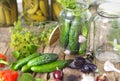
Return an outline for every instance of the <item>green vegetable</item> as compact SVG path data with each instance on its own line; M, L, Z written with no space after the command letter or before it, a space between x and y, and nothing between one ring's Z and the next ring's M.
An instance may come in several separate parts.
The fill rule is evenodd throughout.
M35 78L31 75L33 74L27 73L23 73L19 80L17 81L35 81Z
M87 42L84 42L80 44L79 50L79 54L82 54L80 55L85 54L87 47Z
M69 38L69 34L70 26L70 22L67 21L66 20L60 29L60 43L62 47L66 48L68 44Z
M19 51L16 51L12 52L12 53L15 58L19 58L21 53Z
M69 39L68 48L71 52L73 55L73 53L76 54L78 53L79 47L78 39L80 32L81 28L79 27L81 27L80 20L81 18L78 16L76 16L74 20L72 22L69 35Z
M23 66L22 65L21 71L24 72L30 72L31 70L31 66L30 68L27 64Z
M20 59L10 67L14 70L18 70L19 69L24 65L28 63L28 61L34 58L39 56L41 54L37 53L34 53L24 58Z
M47 54L43 54L40 56L30 60L27 64L29 67L43 64L51 62L57 60L58 56L57 54L51 53L45 53Z
M57 67L60 69L62 69L68 65L71 61L72 60L59 60L45 64L37 66L35 66L31 67L31 70L35 72L39 72L43 73L47 72L51 72L55 71Z
M79 54L85 54L85 53L87 49L87 41L89 30L88 26L88 22L86 21L84 22L82 22L81 30L81 34L86 38L86 41L82 43L80 43L79 52Z

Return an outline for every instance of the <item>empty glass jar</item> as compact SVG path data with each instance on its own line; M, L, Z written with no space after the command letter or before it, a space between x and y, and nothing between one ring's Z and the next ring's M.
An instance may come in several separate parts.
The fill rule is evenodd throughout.
M106 2L108 3L103 3L100 5L99 6L97 10L97 14L93 20L94 25L93 40L92 39L93 43L93 47L95 55L96 58L101 61L105 61L110 60L112 62L120 62L120 8L119 10L120 6L119 3L112 2L112 3L110 2Z

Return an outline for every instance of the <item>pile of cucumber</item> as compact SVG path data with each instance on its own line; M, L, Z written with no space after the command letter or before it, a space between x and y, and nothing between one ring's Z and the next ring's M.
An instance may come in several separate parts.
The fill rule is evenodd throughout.
M89 31L88 26L88 21L83 20L80 16L75 16L71 22L69 19L63 19L63 21L61 22L63 22L61 27L60 28L60 43L62 47L66 50L66 49L70 51L71 54L84 54L86 52L87 44L88 31L89 33L88 29ZM79 43L79 37L80 35L84 37L86 40L85 42Z
M72 60L56 60L58 59L58 55L55 53L34 53L24 58L20 59L17 61L11 64L11 69L16 70L21 70L23 72L31 72L29 71L38 72L44 73L47 72L52 72L56 70L56 68L62 69L68 65Z

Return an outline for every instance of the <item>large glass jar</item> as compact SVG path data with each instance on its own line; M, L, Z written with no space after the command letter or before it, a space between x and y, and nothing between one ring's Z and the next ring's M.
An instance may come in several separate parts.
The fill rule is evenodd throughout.
M48 0L23 0L23 7L24 19L29 22L41 22L45 21L49 19L48 8Z
M4 27L2 26L8 26L13 25L13 24L17 19L18 13L17 8L17 4L16 0L0 0L0 26Z
M84 54L86 52L87 46L87 39L89 30L88 23L88 11L87 6L83 3L77 3L75 6L79 9L68 9L70 8L63 9L60 15L59 22L61 23L60 30L60 44L63 49L64 53L69 54Z
M102 3L101 6L100 4L97 10L97 14L94 19L93 21L94 25L93 40L92 40L94 45L93 46L94 51L95 55L96 58L101 61L105 61L109 60L113 62L120 62L120 8L119 10L120 6L119 3L109 2L105 3Z

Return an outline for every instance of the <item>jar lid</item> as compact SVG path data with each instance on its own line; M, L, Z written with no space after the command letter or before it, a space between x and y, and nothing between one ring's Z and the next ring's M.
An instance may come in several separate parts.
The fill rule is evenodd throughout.
M109 2L120 2L120 0L105 0L106 2L111 1ZM120 4L120 3L119 3L119 4Z
M101 15L113 17L119 17L120 15L120 3L114 2L105 2L107 3L103 3L99 5L97 12Z

